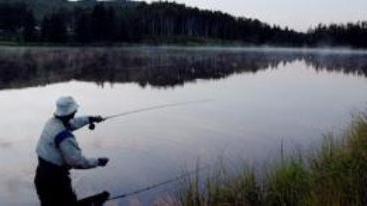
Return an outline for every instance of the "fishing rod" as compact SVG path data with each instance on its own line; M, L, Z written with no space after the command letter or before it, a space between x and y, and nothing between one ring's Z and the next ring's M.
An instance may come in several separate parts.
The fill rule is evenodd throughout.
M121 199L131 196L146 192L157 188L166 185L177 182L196 173L198 173L202 171L203 170L210 169L208 168L212 165L206 165L206 166L199 168L196 169L192 171L190 171L174 178L158 183L130 192L115 196L108 199L105 201L110 201L114 200Z
M204 99L202 100L193 101L174 103L170 104L166 104L149 107L139 109L125 112L116 114L114 115L107 116L103 118L103 121L109 120L121 117L144 112L148 111L164 109L165 108L181 106L192 104L196 104L208 102L213 101L212 99ZM94 123L90 123L89 125L89 129L92 130L96 129L95 128L95 124Z
M174 177L176 178L169 179L165 181L150 185L150 186L138 189L134 191L125 193L111 197L110 196L109 192L106 191L83 199L78 201L78 203L88 204L93 203L93 205L102 205L107 202L119 199L123 199L132 196L140 194L163 186L166 185L177 182L196 173L198 175L203 170L210 169L208 168L212 165L207 165L185 173L179 176Z

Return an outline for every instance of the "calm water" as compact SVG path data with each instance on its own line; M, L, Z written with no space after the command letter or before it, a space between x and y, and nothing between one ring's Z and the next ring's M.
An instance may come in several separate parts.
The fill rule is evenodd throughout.
M288 151L314 149L328 132L339 133L347 126L353 115L367 109L367 53L361 52L275 49L172 48L153 48L145 47L121 49L115 48L68 49L64 48L0 48L0 113L3 117L0 123L2 130L0 138L0 205L38 205L33 185L33 178L36 165L35 145L44 123L53 113L55 100L62 95L73 95L81 104L80 114L95 114L108 115L155 105L202 99L211 99L215 101L142 113L109 121L99 125L95 131L79 130L76 134L86 156L107 156L112 159L107 168L72 173L76 190L80 198L107 189L114 195L174 177L185 169L192 168L198 160L203 164L210 163L222 156L227 161L245 160L250 163L272 161L278 156L282 142ZM165 192L158 190L119 202L135 204L140 201L150 204L155 194ZM119 205L115 202L108 205Z

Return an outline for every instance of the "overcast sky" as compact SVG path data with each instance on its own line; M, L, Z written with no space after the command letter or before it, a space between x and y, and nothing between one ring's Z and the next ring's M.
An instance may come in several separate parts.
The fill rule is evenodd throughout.
M179 3L184 3L191 6L195 6L201 8L220 10L238 16L242 16L256 18L271 24L277 24L283 26L288 26L297 30L306 31L311 26L316 26L319 22L326 23L344 23L350 21L367 20L367 0L175 0ZM148 2L152 2L154 0L145 0Z

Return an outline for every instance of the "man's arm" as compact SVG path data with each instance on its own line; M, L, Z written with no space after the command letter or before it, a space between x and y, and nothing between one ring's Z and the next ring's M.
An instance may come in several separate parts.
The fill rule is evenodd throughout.
M82 117L78 117L74 118L69 122L70 124L71 130L73 130L73 131L81 128L89 124L94 123L99 123L103 121L103 118L100 116L84 116Z
M69 123L71 128L70 129L74 131L75 130L77 130L89 124L90 122L90 117L88 116L84 116L82 117L78 117L71 119Z
M78 169L90 169L99 166L99 160L96 158L87 158L82 155L82 152L78 145L78 144L74 137L71 137L64 140L59 144L59 148L66 163L73 168Z

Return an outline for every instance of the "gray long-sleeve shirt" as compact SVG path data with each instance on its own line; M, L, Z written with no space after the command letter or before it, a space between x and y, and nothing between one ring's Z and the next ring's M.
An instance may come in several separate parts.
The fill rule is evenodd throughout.
M88 158L84 157L75 137L71 132L83 127L89 123L89 117L79 117L71 120L70 123L70 129L67 129L64 125L59 119L55 118L51 118L46 124L43 130L40 138L38 142L36 152L39 157L49 162L59 166L69 166L76 169L87 169L94 168L98 166L98 160L95 158Z

